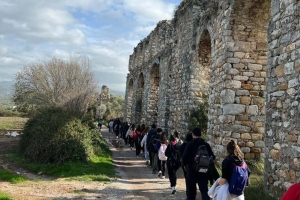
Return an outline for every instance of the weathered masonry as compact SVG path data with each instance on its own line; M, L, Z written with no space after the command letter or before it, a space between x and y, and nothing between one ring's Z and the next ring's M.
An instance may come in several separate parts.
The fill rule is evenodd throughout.
M148 125L154 122L165 129L171 131L175 130L186 131L189 111L196 103L202 99L203 94L209 94L209 113L208 136L215 153L220 157L224 157L225 147L229 140L233 139L237 141L245 155L245 159L265 158L265 189L274 196L279 198L289 185L300 181L300 45L300 0L185 0L181 3L172 20L159 22L156 28L143 40L139 43L130 57L127 81L125 120L136 123L144 123Z

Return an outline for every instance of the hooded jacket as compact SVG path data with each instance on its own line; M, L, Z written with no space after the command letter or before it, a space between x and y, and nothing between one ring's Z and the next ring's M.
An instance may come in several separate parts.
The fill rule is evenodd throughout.
M225 158L222 163L222 178L226 179L229 184L231 179L231 178L233 170L235 166L242 166L244 162L244 160L239 157L235 156L229 156ZM246 164L246 168L248 172L248 177L249 177L251 172L250 171Z

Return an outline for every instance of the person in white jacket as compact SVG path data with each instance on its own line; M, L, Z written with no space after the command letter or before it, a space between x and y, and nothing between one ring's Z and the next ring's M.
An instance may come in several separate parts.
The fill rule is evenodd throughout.
M160 137L160 143L161 143L160 147L158 151L158 156L161 163L162 164L157 166L160 166L159 172L158 176L163 179L165 178L165 173L167 157L165 156L165 152L167 148L168 141L167 136L165 133L162 133Z
M147 145L146 143L149 130L149 126L148 128L147 126L143 132L144 136L141 142L141 147L144 148L144 154L147 166L150 162L149 157L149 152L147 150Z

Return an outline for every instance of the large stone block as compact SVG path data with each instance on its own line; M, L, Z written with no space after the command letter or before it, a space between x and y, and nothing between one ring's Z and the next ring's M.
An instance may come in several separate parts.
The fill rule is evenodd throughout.
M241 104L226 104L224 105L223 106L223 114L226 115L235 115L244 114L245 112L246 106Z
M252 115L256 115L254 116L258 115L258 106L256 105L252 105L248 107L247 110L247 114Z
M234 103L235 97L235 91L227 89L223 90L221 92L221 103L225 103L223 104L230 103L228 104Z

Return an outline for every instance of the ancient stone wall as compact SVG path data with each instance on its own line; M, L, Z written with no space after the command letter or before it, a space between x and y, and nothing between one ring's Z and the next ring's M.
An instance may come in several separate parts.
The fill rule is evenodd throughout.
M277 197L291 184L300 181L300 109L299 101L300 95L299 83L300 61L299 57L300 51L299 11L300 3L296 0L184 0L176 12L173 20L160 22L147 38L138 44L130 58L127 82L125 114L127 120L136 123L144 123L148 125L156 123L167 131L179 130L183 133L187 131L189 112L202 99L203 95L209 95L208 128L208 139L216 155L222 160L226 154L225 148L229 140L235 140L241 148L246 159L265 159L265 189Z

